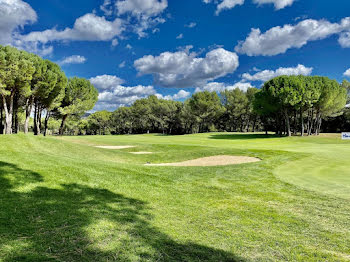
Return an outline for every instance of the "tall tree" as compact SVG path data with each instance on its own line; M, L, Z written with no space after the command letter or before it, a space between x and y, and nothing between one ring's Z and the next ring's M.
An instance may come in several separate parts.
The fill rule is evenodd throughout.
M15 48L7 46L6 47L0 46L0 93L2 101L4 111L5 115L5 134L12 134L12 128L14 108L14 103L15 95L22 96L26 96L30 91L30 83L33 74L35 70L32 62L28 58L27 52L20 51Z
M74 78L69 79L68 83L65 89L65 94L60 107L57 109L60 114L62 119L60 130L60 135L63 135L65 125L66 121L69 116L79 116L83 115L87 111L92 109L96 103L98 99L98 92L96 88L86 79L74 77Z
M215 122L224 111L219 97L216 92L212 92L204 91L205 92L194 93L189 100L188 104L199 125L199 132L204 132L209 131L209 127Z

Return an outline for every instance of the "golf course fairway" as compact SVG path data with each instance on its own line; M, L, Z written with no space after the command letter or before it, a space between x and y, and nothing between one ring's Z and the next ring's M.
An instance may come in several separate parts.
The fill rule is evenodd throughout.
M342 141L339 134L327 134L316 137L279 137L271 135L232 133L208 133L179 136L168 136L157 134L112 136L36 137L29 135L0 136L0 261L350 261L350 141ZM174 163L216 156L233 156L257 158L261 161L231 165L213 166L152 166L148 164Z

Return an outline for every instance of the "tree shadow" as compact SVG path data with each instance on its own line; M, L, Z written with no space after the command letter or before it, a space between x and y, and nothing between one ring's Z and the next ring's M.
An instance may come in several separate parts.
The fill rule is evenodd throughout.
M78 184L63 184L59 188L37 187L29 191L18 190L19 186L27 185L44 181L42 175L32 171L21 169L17 166L9 163L0 162L0 260L5 261L243 261L243 259L227 252L189 242L185 243L178 243L165 234L156 229L150 222L152 218L146 203L142 201L117 194L105 189L100 189Z
M281 136L275 135L257 134L214 134L209 137L209 139L211 139L236 140L249 140L258 139L277 138L281 138Z

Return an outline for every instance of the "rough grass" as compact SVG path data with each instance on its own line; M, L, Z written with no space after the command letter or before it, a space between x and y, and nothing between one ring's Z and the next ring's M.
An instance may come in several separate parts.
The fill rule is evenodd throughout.
M19 135L15 136L0 136L0 261L333 261L350 261L350 208L349 203L350 143L342 141L337 136L280 138L253 134L226 134L214 133L181 136L142 135L136 136L107 136L48 138ZM231 166L211 167L146 167L145 163L161 163L181 161L215 155L240 155L262 158L261 162ZM134 145L137 147L121 150L109 150L93 147L97 145ZM158 152L151 155L135 155L128 152Z

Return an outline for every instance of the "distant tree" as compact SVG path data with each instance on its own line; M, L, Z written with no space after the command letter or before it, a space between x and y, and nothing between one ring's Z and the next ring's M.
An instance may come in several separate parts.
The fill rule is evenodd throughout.
M105 135L106 133L106 131L109 127L110 126L112 113L108 111L104 110L105 111L99 111L94 113L89 116L87 120L88 120L89 125L92 125L97 127L99 135Z
M188 101L188 105L190 108L193 115L195 116L199 126L199 132L209 131L209 127L215 122L224 111L224 109L222 105L219 97L216 92L212 92L204 91L205 92L194 93Z
M111 118L111 122L112 128L114 128L116 134L125 134L132 133L133 121L133 115L131 107L120 107L112 113Z
M79 117L83 115L87 111L92 109L96 103L98 99L98 91L88 80L81 78L74 77L68 81L68 83L65 89L65 95L62 101L61 105L58 109L58 111L62 117L62 120L60 130L60 135L63 135L65 124L68 117L71 116Z

